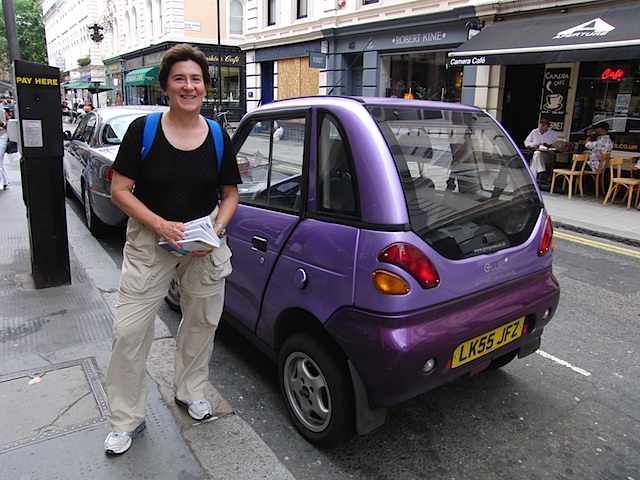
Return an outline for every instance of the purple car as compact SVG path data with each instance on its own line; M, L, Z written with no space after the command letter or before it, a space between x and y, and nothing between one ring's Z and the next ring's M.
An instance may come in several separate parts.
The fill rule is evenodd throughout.
M387 409L460 377L505 365L512 360L538 350L543 329L556 311L560 290L552 271L552 224L530 171L510 137L490 115L480 109L458 104L383 98L312 97L278 101L258 108L244 117L233 139L240 160L248 166L240 192L240 206L227 231L235 270L227 280L225 319L247 335L276 361L282 392L294 425L307 440L322 447L343 443L354 431L364 434L383 424Z

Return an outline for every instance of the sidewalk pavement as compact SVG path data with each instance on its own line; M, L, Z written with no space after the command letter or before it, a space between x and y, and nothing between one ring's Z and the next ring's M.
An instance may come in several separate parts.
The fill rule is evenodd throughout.
M201 423L194 421L174 403L172 387L174 339L162 321L156 317L155 337L148 364L147 428L133 442L131 449L123 456L107 457L102 444L109 431L106 398L103 388L111 345L111 331L120 270L73 211L67 208L67 224L72 284L36 290L33 284L28 220L23 199L18 155L7 155L4 160L10 179L10 188L0 192L0 433L1 478L9 480L90 479L171 479L190 480L213 479L260 479L293 480L293 476L247 423L243 421L211 384L205 392L214 409L214 418Z
M111 328L120 269L91 235L73 211L66 209L72 285L35 290L32 279L28 221L22 195L18 155L4 157L11 186L0 194L0 428L3 433L0 448L3 479L93 479L132 478L185 479L294 479L292 475L258 436L234 411L211 385L206 393L214 408L214 419L202 423L194 422L174 404L172 389L174 339L162 321L157 317L155 338L148 365L147 429L135 439L129 452L119 457L106 457L102 444L108 432L106 397L102 386L110 353ZM566 195L544 192L543 196L556 228L572 230L640 246L640 212L618 204L605 206L591 196L569 200Z
M632 207L628 210L619 197L614 204L602 205L603 197L596 199L592 193L585 193L584 198L577 195L569 200L566 193L562 194L558 193L551 194L547 191L543 191L543 199L546 207L550 214L556 229L563 229L612 240L634 246L640 247L640 211Z

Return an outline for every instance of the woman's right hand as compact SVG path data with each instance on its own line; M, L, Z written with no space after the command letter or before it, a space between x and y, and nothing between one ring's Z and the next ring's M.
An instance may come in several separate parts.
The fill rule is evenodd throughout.
M169 221L162 219L158 224L154 230L158 235L176 246L178 245L175 243L183 239L185 235L186 227L183 222Z

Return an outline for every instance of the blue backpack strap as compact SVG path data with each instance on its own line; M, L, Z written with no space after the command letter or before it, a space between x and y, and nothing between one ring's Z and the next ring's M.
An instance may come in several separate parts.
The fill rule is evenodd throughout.
M216 153L217 159L218 171L220 171L222 159L224 148L224 142L221 128L218 122L211 119L206 118L206 120L209 125L213 137Z
M157 130L159 122L161 118L162 112L152 112L147 115L145 122L143 133L141 155L141 161L143 161L147 155L153 143Z

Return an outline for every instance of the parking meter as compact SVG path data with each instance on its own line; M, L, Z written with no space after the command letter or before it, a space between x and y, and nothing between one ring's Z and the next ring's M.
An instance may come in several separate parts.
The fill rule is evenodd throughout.
M63 144L59 74L59 69L46 65L16 59L13 63L13 81L16 104L15 114L17 122L18 146L21 157L21 172L24 198L29 225L32 273L36 289L71 284L62 162Z

